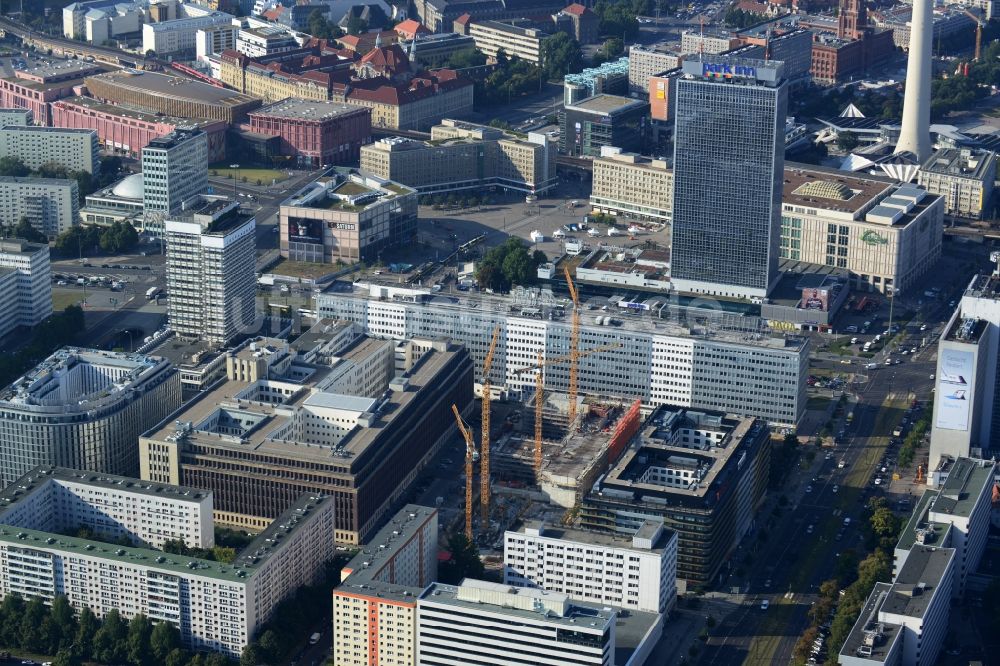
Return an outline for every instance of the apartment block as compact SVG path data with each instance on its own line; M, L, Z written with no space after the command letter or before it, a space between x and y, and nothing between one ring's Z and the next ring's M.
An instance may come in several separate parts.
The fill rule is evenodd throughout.
M339 169L310 183L281 203L279 210L279 239L281 255L292 260L322 263L376 261L383 250L415 239L418 201L416 191L399 183L362 171Z
M542 65L542 45L551 35L533 27L529 20L514 20L506 21L470 21L466 27L465 32L459 31L472 37L478 50L491 59L495 59L501 49L508 57L516 57L536 65Z
M408 372L379 387L374 397L337 393L336 376L328 365L308 363L277 347L269 351L260 347L250 352L269 364L265 377L253 381L240 371L248 366L229 362L225 377L197 395L168 421L138 439L142 477L153 481L191 484L213 491L217 521L256 529L268 525L304 493L328 496L336 509L332 537L342 544L362 544L379 528L418 475L453 432L452 403L464 410L472 400L472 362L462 347L435 340ZM365 353L383 358L383 347L373 343ZM388 377L387 366L375 362L372 372ZM349 358L350 350L339 353Z
M43 165L52 164L63 167L70 171L85 171L96 176L100 172L99 150L97 133L91 130L49 127L10 126L0 128L0 157L10 157L19 159L28 167L36 170Z
M910 557L891 583L877 583L840 651L837 662L842 666L872 666L890 664L900 664L908 666L930 666L936 663L948 626L951 602L955 551L949 548L935 548L921 545L913 548Z
M668 225L671 218L671 205L673 193L673 172L665 160L647 158L633 153L625 153L614 147L604 147L600 156L593 161L592 191L589 204L595 212Z
M446 119L431 129L431 141L421 141L399 137L386 138L361 148L361 168L380 177L401 183L421 193L444 192L497 186L535 194L548 191L556 185L556 146L544 134L532 133L523 139L498 129L461 121Z
M573 599L652 613L669 613L676 602L677 534L665 528L661 522L646 520L630 538L604 533L550 526L536 522L528 522L520 531L505 531L504 560L504 584L520 587L532 587L566 594Z
M948 459L942 461L930 475L933 488L925 491L918 502L895 547L893 569L894 573L902 569L914 547L922 545L955 549L953 596L960 598L965 594L969 577L976 573L981 561L990 529L990 518L995 481L995 464L991 461L966 458Z
M679 314L661 299L627 300L583 296L587 306L602 311L602 320L617 321L618 326L600 324L581 316L580 349L616 344L621 346L593 354L579 365L578 386L582 394L632 396L655 405L667 404L756 416L774 423L796 424L805 407L805 380L807 376L808 341L794 337L769 338L756 318L708 311L700 311L713 328L713 337L693 336L690 328L677 322ZM369 335L397 339L446 336L467 346L480 376L493 329L500 326L500 336L493 360L492 383L514 391L534 388L534 372L517 372L537 362L538 352L547 357L564 355L569 348L571 325L567 311L525 290L516 290L510 297L482 296L475 298L435 299L431 288L378 283L356 285L354 291L316 296L319 316L356 322ZM547 390L567 391L568 368L558 365L544 370L544 383ZM639 309L640 315L626 314Z
M0 270L5 276L12 275L10 287L2 290L6 295L10 295L11 305L2 309L0 329L0 335L4 335L17 326L33 327L48 318L53 313L50 253L47 245L28 242L20 239L0 240Z
M929 193L941 196L944 200L945 214L951 217L970 219L982 219L991 209L997 170L997 156L993 151L967 148L955 149L944 148L937 151L923 164L918 174L918 181Z
M34 121L33 114L30 109L16 107L14 108L0 108L0 126L4 127L15 126L32 126Z
M734 415L660 406L644 423L638 437L584 499L580 514L582 528L630 536L649 528L644 525L650 520L669 525L677 534L677 580L680 592L710 585L752 525L766 492L770 454L770 435L766 421Z
M803 165L790 164L784 169L781 221L780 258L846 269L850 272L852 290L888 293L893 289L907 291L929 270L933 268L940 256L943 233L944 203L942 197L910 184L900 184L889 178L860 174L855 174Z
M665 71L678 68L683 61L684 56L671 45L666 43L647 46L637 44L630 47L628 57L628 79L630 92L649 92L650 78Z
M338 666L403 665L416 664L416 632L417 600L425 588L436 580L437 573L438 533L438 513L436 509L411 504L405 506L391 518L389 522L364 545L361 550L341 571L341 585L333 590L333 659Z
M458 586L434 583L425 590L418 600L417 639L417 663L423 666L444 666L459 663L486 666L613 666L616 662L616 611L594 604L572 601L564 594L531 588L519 588L478 580L466 579Z
M241 213L239 203L221 196L199 196L178 214L173 214L165 221L166 263L166 279L168 294L168 323L178 336L202 340L215 345L225 345L253 325L256 311L256 227L254 215Z
M68 230L79 221L79 189L76 181L72 179L59 179L0 176L0 226L12 227L18 224L22 218L26 217L34 228L48 237L53 238Z
M159 422L180 406L180 381L170 363L163 358L66 347L56 352L0 392L0 484L5 487L37 465L52 465L91 470L99 473L136 475L140 466L135 444L140 434Z
M178 629L183 647L193 651L214 651L235 659L269 619L278 604L302 586L317 583L333 548L333 500L319 496L303 496L227 564L163 552L153 545L169 538L195 539L210 547L214 527L210 519L212 494L197 489L39 466L17 480L16 485L0 495L0 597L15 593L48 601L62 594L75 609L89 608L101 619L114 608L126 621L141 613L154 622L169 622ZM130 546L113 545L102 540L65 536L66 527L78 527L77 519L103 536L114 533L133 542ZM116 515L127 521L111 528L108 524Z
M681 54L720 54L740 45L740 39L723 30L684 30L681 36Z

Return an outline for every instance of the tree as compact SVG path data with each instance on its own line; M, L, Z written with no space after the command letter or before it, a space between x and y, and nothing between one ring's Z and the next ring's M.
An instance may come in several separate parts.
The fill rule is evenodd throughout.
M32 597L26 604L23 616L20 622L20 647L25 650L37 653L44 652L48 646L48 636L43 635L43 622L47 614L47 610L41 597Z
M65 596L59 595L53 599L49 613L52 625L49 653L54 653L67 648L73 644L77 628L77 623L74 611Z
M239 664L242 666L257 666L263 663L263 656L260 647L255 643L251 643L246 645L242 652Z
M205 666L232 666L232 662L227 658L221 654L215 652L207 654L204 658L204 662Z
M0 158L0 176L24 177L29 175L31 171L20 158L9 156Z
M95 634L93 640L93 658L106 663L116 663L127 660L127 648L126 641L128 633L128 628L122 619L117 609L113 609L105 616L100 628Z
M859 144L859 140L856 133L849 131L838 133L837 140L838 148L845 152L852 152Z
M149 662L150 654L150 638L152 627L148 617L142 614L138 614L129 622L127 640L127 657L129 662L135 666L144 666Z
M61 649L56 653L52 663L55 666L79 666L80 660L77 656L76 657L70 649Z
M565 32L558 32L541 43L540 55L543 65L542 69L543 73L548 80L562 79L568 73L579 72L582 68L582 54L579 43Z
M482 562L476 545L461 532L457 532L450 537L448 542L452 557L440 567L439 577L442 582L453 584L457 584L464 578L482 578L485 572L485 568Z
M310 14L307 21L308 29L309 34L318 39L326 39L330 40L339 38L343 35L343 31L333 22L327 19L324 13L321 9L315 9Z
M486 55L474 48L469 48L460 50L453 53L448 59L446 66L453 69L461 69L479 66L486 64Z
M88 659L92 657L93 653L93 639L99 629L100 625L95 615L88 607L84 607L80 613L74 643L74 653L83 658Z
M34 228L27 216L22 216L13 230L13 237L20 238L32 242L45 244L49 241L46 236Z
M152 629L149 640L150 651L154 659L157 663L163 662L169 654L176 650L180 647L180 635L176 627L168 622L162 621L155 624Z
M278 663L287 651L287 644L279 636L275 631L268 629L261 634L257 642L265 660L271 663Z
M162 662L166 666L184 666L188 662L189 656L186 651L176 648L169 652Z
M348 20L346 28L348 34L356 36L368 30L368 22L356 14L352 14Z
M7 647L19 647L20 639L20 619L24 614L24 600L19 594L14 593L6 595L0 605L0 645Z

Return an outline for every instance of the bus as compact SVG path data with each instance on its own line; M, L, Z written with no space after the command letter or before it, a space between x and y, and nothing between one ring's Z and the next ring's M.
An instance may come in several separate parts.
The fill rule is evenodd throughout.
M152 287L147 290L146 295L147 300L151 300L155 299L162 293L163 289L160 287Z

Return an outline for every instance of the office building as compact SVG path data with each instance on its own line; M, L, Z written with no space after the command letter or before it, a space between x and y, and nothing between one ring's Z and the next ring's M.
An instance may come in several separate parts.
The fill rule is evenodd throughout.
M995 465L993 461L945 457L928 473L928 482L932 489L924 491L906 525L902 530L894 551L893 572L901 571L914 546L925 545L943 548L951 548L956 551L953 587L953 597L958 598L964 597L970 576L976 573L982 559L990 529L990 522L995 481Z
M173 56L177 57L184 56L194 57L196 53L196 38L198 31L215 27L231 25L234 17L223 12L213 11L203 13L199 11L197 16L189 14L163 21L145 23L142 27L142 52L147 53L151 51L159 57ZM197 7L197 5L180 5L184 7Z
M653 124L654 134L672 134L674 127L674 118L676 107L677 81L684 75L680 68L662 72L650 77L648 81L649 85L648 98L650 106L650 113Z
M586 304L602 312L601 324L581 316L580 349L618 343L621 347L593 354L579 364L578 381L580 393L634 397L655 405L667 404L756 416L774 423L795 424L805 408L808 341L794 337L771 338L760 327L763 323L755 317L700 310L685 315L704 320L712 331L711 338L677 321L679 314L655 296L648 299L585 298ZM501 331L493 362L492 383L512 391L534 388L534 374L515 372L536 362L539 351L547 358L568 354L571 320L557 302L517 288L511 297L478 296L474 299L436 299L430 287L405 287L394 283L357 284L355 291L317 295L317 311L320 317L353 321L363 327L367 334L395 339L446 336L465 345L475 361L479 378L493 329L500 325ZM568 370L563 364L545 368L545 389L565 392L568 387Z
M901 184L890 178L789 163L784 170L781 218L780 258L845 269L849 271L852 290L891 293L893 289L908 292L928 270L932 270L940 257L943 233L944 199L912 184Z
M271 617L276 607L301 587L319 583L332 549L333 499L305 495L237 555L231 564L168 553L155 548L168 538L212 546L212 494L193 488L51 467L36 467L0 496L0 596L13 594L50 600L63 595L77 611L87 607L100 619L115 609L126 622L140 613L154 622L169 622L177 628L182 647L195 652L214 651L235 659ZM65 536L82 526L96 531L95 538ZM133 545L116 545L101 539L111 536L131 541ZM120 517L121 522L110 524L111 515Z
M299 45L294 36L283 27L275 26L267 26L263 27L249 27L239 29L235 44L235 50L252 58L262 57L297 49Z
M500 20L521 18L527 15L548 17L559 12L565 8L565 0L541 0L529 3L521 0L416 0L413 7L416 16L427 28L436 33L449 31L458 32L471 15L481 20Z
M974 39L977 21L986 19L980 12L980 19L974 18L977 10L967 6L959 8L953 8L941 6L933 8L931 18L933 43L938 44L940 40L952 40L957 38ZM877 27L892 30L894 45L905 52L910 48L913 11L912 4L905 3L873 13L873 22Z
M400 137L386 138L361 148L361 169L377 176L401 183L421 193L431 193L492 187L501 187L535 194L547 192L556 185L556 144L542 133L529 133L526 139L496 128L448 119L431 128L430 142Z
M734 54L738 53L746 57L782 61L784 65L784 76L791 88L809 81L812 64L812 54L814 33L807 29L796 27L793 21L775 23L770 22L741 31L737 34L744 45L733 50Z
M562 154L581 157L598 157L603 146L614 146L626 151L637 151L641 149L647 126L648 105L645 101L607 94L599 94L563 108L558 114L560 128L559 149Z
M222 25L199 29L196 33L195 41L196 47L196 60L200 62L209 62L212 55L219 54L228 49L235 49L237 36L241 28L235 25Z
M255 110L249 114L251 131L261 134L279 136L279 154L295 158L297 164L314 167L351 162L358 159L360 148L371 140L371 112L366 109L335 102L289 98L283 101Z
M527 20L496 21L490 20L469 20L459 32L472 37L476 44L476 48L493 61L501 50L509 57L515 57L535 65L542 65L542 45L551 35L532 26L532 22Z
M740 39L734 36L727 31L719 29L715 30L683 30L681 36L681 53L687 55L717 55L734 48L740 45Z
M787 97L781 62L718 58L684 61L682 78L678 80L675 134L671 280L679 291L739 298L765 298L778 277L781 189Z
M417 663L426 666L442 666L459 663L487 666L613 666L616 662L616 611L601 605L572 601L565 594L530 588L520 588L467 578L458 586L433 583L421 595L418 602L417 637Z
M931 666L935 664L947 631L951 603L955 550L948 548L935 548L921 545L913 548L910 556L892 583L876 583L840 651L837 662L843 666L873 666L889 664L902 664L908 666Z
M505 531L504 560L504 583L518 587L530 587L567 594L571 599L652 613L669 613L676 601L677 534L665 528L661 522L648 520L630 537L582 530L548 526L535 522L528 523L520 531Z
M36 230L51 239L68 230L78 222L79 214L79 190L76 180L26 177L13 177L5 176L0 178L0 226L12 227L18 224L22 218L26 218Z
M584 499L580 512L582 528L632 536L648 520L658 521L678 534L677 580L680 593L715 584L724 564L750 529L766 492L770 459L770 436L766 421L729 414L660 406L647 420L638 437Z
M939 195L944 199L945 214L949 217L971 219L981 219L991 213L997 168L996 153L988 150L968 148L952 149L944 148L933 153L918 172L918 182L931 193Z
M437 579L438 513L436 509L411 504L402 507L341 571L341 585L333 589L333 660L340 666L367 666L371 664L416 664L416 628L417 600L425 588Z
M584 69L578 73L567 73L564 78L564 105L572 105L593 96L603 93L614 95L628 95L628 82L629 58L623 56L617 60L605 62L598 66Z
M0 480L5 487L37 465L56 465L107 473L134 475L138 472L138 453L135 444L140 434L166 417L180 405L180 381L170 364L161 358L66 347L59 350L3 390L0 396Z
M44 165L57 165L69 171L85 171L96 177L100 170L99 150L97 133L92 130L55 127L11 126L0 128L0 157L12 157L20 160L31 169L37 170Z
M673 172L664 160L652 159L631 153L623 153L620 149L607 147L602 150L601 156L593 160L592 192L590 198L590 205L595 212L661 224L669 224L671 216Z
M87 77L84 81L91 96L100 101L150 113L183 118L221 120L230 125L245 120L247 113L261 105L260 99L196 80L150 71L125 70Z
M404 45L406 51L414 63L428 68L443 67L456 52L475 48L475 41L472 37L451 32L436 34L421 34L414 40L412 39Z
M185 127L165 136L151 140L142 150L143 201L146 232L159 236L163 234L164 220L181 209L185 202L206 191L208 187L207 134L201 130Z
M227 364L227 374L184 406L173 418L139 439L142 477L154 481L193 484L213 491L217 521L257 529L273 521L303 493L328 495L336 508L332 533L337 542L356 545L365 542L384 520L443 444L453 436L452 403L464 411L472 401L472 364L465 350L446 341L428 342L411 370L389 382L383 342L364 339L340 355L363 366L373 354L373 371L383 379L375 398L336 392L345 384L327 386L331 368L298 360L284 347L252 340L228 354L266 360L266 377L252 380L253 375L239 374L246 364Z
M208 146L208 162L215 163L222 161L226 155L226 132L228 127L225 121L217 120L181 118L155 113L148 113L101 102L89 97L75 96L53 102L50 106L53 126L59 127L95 130L100 144L106 151L119 155L137 158L141 156L143 149L154 139L164 137L180 129L192 127L199 129L205 133Z
M200 196L184 210L166 217L164 233L166 248L166 280L168 295L168 324L180 337L196 339L223 346L254 325L256 306L256 262L255 217L241 212L239 202L216 196Z
M840 0L836 20L826 17L804 17L799 22L800 27L811 28L815 35L812 47L812 65L810 70L813 81L823 84L832 84L878 70L886 65L896 52L891 30L878 29L868 23L868 9L865 0ZM816 26L809 24L815 18L817 22Z
M142 25L146 19L147 2L142 0L132 2L112 0L92 0L80 2L73 2L62 9L63 27L63 36L73 39L101 46L112 40L134 38L140 34Z
M414 240L416 233L418 200L415 190L390 180L383 179L371 174L349 170L334 170L330 175L321 177L310 183L281 203L279 210L279 237L281 255L293 260L321 263L377 261L381 251Z
M644 93L650 90L650 77L666 71L678 68L683 60L683 55L676 50L668 42L646 46L636 44L629 47L628 62L628 80L630 92L637 92Z
M20 108L0 108L0 127L19 126L29 126L33 125L33 115L30 109Z
M52 294L52 286L49 249L47 245L29 242L19 239L0 240L0 270L3 274L6 282L10 273L10 287L3 289L5 302L9 304L2 309L0 329L0 335L5 335L18 326L33 327L48 318L53 313Z

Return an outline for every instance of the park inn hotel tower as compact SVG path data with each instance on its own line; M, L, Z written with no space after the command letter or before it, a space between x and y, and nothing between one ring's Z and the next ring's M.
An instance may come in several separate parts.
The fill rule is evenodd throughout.
M738 298L764 298L777 280L787 91L781 62L713 56L683 62L683 77L677 82L672 237L672 280L678 291Z

